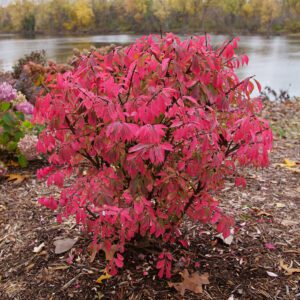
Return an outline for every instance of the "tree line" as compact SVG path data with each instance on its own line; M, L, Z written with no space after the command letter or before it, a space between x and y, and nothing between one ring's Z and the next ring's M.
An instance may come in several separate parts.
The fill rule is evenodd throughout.
M293 33L300 32L300 0L180 0L17 0L11 2L7 5L0 7L0 32L47 33L59 34L64 33L119 33L123 32L144 33L164 31L185 32L200 32L204 31L222 33L234 31L245 33L264 33L269 34L286 32Z

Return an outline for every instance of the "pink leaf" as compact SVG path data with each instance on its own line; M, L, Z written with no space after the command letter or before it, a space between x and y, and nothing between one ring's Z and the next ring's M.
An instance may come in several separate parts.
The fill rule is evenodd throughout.
M271 243L265 243L265 246L267 249L274 250L276 249L275 245Z

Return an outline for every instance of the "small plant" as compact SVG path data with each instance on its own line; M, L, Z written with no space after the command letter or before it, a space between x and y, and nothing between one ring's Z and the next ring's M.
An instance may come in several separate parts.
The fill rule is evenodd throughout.
M290 100L292 98L289 93L288 90L284 90L280 89L278 94L273 88L266 86L262 92L261 91L261 96L263 100L268 100L280 102L284 102Z
M234 223L232 217L223 214L213 195L223 187L226 179L233 176L238 186L245 186L245 179L238 174L238 168L245 166L268 166L268 154L272 144L272 135L268 123L257 116L262 107L260 98L250 99L254 86L250 77L240 82L234 70L249 61L247 56L236 57L237 38L225 43L221 48L214 50L207 38L198 36L182 41L175 35L169 34L162 38L155 36L144 37L124 49L118 49L103 55L95 51L81 57L74 70L60 74L48 75L45 95L39 98L36 104L35 121L47 126L39 138L38 152L49 155L50 166L38 171L38 178L48 177L47 183L62 188L60 198L41 198L38 202L53 210L60 210L57 218L59 222L72 215L93 237L90 249L94 254L100 250L104 251L108 260L107 271L113 275L125 264L123 254L127 242L139 236L160 238L163 243L174 243L179 240L188 247L180 228L185 218L204 224L214 225L217 231L227 238ZM156 262L160 277L169 277L173 258L170 252L163 251ZM68 186L63 184L68 178Z

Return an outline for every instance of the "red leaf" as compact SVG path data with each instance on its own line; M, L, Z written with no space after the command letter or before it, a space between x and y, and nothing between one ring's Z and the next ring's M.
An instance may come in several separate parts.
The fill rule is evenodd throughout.
M40 204L52 210L56 210L58 206L57 201L51 196L48 198L43 197L39 199L38 200L39 204Z

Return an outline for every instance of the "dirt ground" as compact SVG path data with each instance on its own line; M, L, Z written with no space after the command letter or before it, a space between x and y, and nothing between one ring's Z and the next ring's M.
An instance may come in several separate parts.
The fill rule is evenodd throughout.
M263 170L245 170L248 186L244 189L236 189L230 180L224 190L218 196L225 211L235 215L236 230L232 244L227 245L208 227L186 223L182 229L188 235L191 245L188 249L178 245L170 249L176 258L173 271L178 274L172 277L171 282L180 282L179 272L186 268L191 272L208 273L210 283L204 286L204 291L200 296L188 291L183 298L174 288L168 287L168 282L157 278L155 255L159 244L155 241L147 246L136 245L128 247L125 257L125 266L120 274L101 283L96 282L105 266L102 254L98 254L94 261L90 263L90 255L85 249L89 242L88 237L81 233L72 221L62 225L57 224L52 212L37 205L37 197L55 192L36 180L35 171L41 164L31 164L30 168L22 171L11 167L10 173L21 173L29 176L22 183L18 184L2 179L0 183L0 300L16 299L50 299L54 300L73 299L220 299L300 299L300 105L300 101L280 104L268 104L263 113L271 122L275 137L270 167ZM67 253L58 255L54 253L54 242L56 238L79 238L73 248ZM32 250L43 243L37 254ZM72 257L74 262L69 264Z

